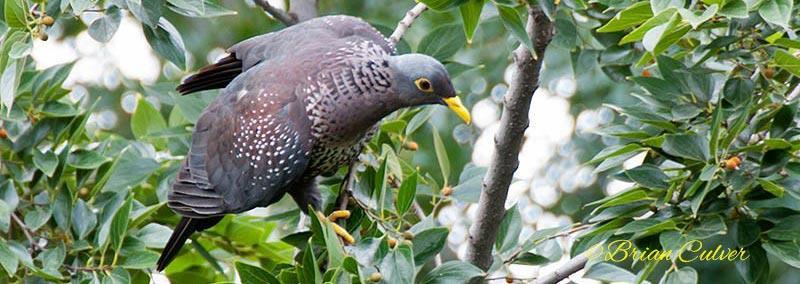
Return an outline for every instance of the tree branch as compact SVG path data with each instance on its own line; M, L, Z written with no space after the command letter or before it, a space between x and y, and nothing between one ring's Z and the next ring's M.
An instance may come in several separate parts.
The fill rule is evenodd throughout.
M266 12L274 18L285 24L286 26L290 26L296 24L299 20L286 11L277 8L269 4L268 0L254 0L254 3L262 8Z
M530 37L535 43L536 57L523 44L513 52L516 69L504 100L504 109L500 122L500 129L495 138L495 155L488 171L483 181L483 187L478 205L478 218L471 228L468 241L467 260L486 271L492 264L492 251L496 236L505 211L505 204L508 193L508 189L519 163L518 157L522 144L525 130L529 124L528 114L533 94L538 87L539 74L545 49L553 37L553 25L539 8L528 7L528 18L526 29Z
M538 278L532 283L537 284L554 284L568 277L583 268L586 264L588 260L588 257L582 254L570 260L552 273Z
M399 21L397 26L393 33L390 35L389 39L392 43L392 44L396 45L403 36L407 30L420 15L422 13L427 9L426 5L422 3L417 3L412 9L408 11L404 17Z

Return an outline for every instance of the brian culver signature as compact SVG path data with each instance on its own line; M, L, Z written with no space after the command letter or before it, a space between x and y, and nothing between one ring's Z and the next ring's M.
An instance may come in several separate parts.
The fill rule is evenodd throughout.
M604 245L598 245L594 246L587 251L587 256L592 259L601 258L605 261L620 262L628 260L639 261L671 261L676 260L685 263L697 261L740 261L747 260L749 256L748 252L741 248L736 249L728 248L723 248L720 244L714 248L703 249L703 243L699 240L690 240L683 244L677 251L652 249L647 248L643 250L636 248L630 240L617 240Z

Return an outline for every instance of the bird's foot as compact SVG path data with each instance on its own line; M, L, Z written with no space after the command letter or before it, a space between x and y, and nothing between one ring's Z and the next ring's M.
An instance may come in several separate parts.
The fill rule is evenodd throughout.
M350 212L346 210L338 210L333 212L326 218L322 212L317 211L317 214L321 220L323 219L328 221L332 226L336 234L341 237L346 244L354 244L355 240L353 236L349 234L346 229L343 228L336 223L335 224L335 220L340 219L345 219L350 217Z
M345 219L349 218L351 214L349 210L335 210L337 211L333 211L329 216L328 214L328 218L331 222L335 222L339 219Z

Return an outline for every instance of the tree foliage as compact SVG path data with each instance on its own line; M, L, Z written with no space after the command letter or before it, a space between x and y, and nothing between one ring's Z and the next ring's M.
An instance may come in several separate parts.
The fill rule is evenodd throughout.
M766 282L769 274L768 258L799 268L800 140L797 114L800 71L797 10L791 0L741 1L586 1L424 0L437 19L418 41L400 42L399 50L423 52L445 62L453 78L482 67L460 62L453 56L480 40L501 42L503 58L515 45L534 46L524 29L527 6L543 10L555 24L556 35L547 53L564 52L575 73L593 69L633 91L602 101L619 115L596 133L609 144L586 162L605 177L632 183L630 189L587 204L581 224L538 230L526 239L518 238L524 225L517 206L507 209L494 247L495 263L487 273L453 256L445 246L450 231L437 222L438 210L453 203L476 203L485 169L464 162L470 154L458 145L460 133L473 131L430 119L438 116L434 108L402 110L386 119L360 159L347 208L354 214L342 223L358 240L347 247L336 237L329 220L311 215L308 227L301 222L301 211L284 200L267 216L226 216L217 226L195 236L165 273L176 283L240 280L244 283L310 283L319 282L456 283L505 271L510 264L541 266L563 258L559 236L574 235L568 255L575 256L598 244L629 238L640 249L669 249L693 239L745 249L752 257L735 265L744 282ZM181 69L194 68L190 49L176 23L186 21L214 21L236 13L216 0L4 0L2 7L0 69L0 250L0 282L38 279L57 282L146 283L178 217L164 205L167 190L188 147L193 123L216 92L183 97L172 91L178 79L163 78L155 86L125 85L138 90L134 108L123 130L87 131L87 123L96 117L103 90L93 89L91 103L62 88L73 63L38 70L30 56L34 40L46 40L53 20L76 32L85 31L99 43L111 41L125 15L131 15L141 24L145 40L160 57ZM606 262L590 261L584 277L607 281L686 283L701 279L694 266L679 262ZM339 175L322 180L326 213L338 208L345 169ZM644 155L643 164L625 169L622 162ZM101 13L89 24L74 20L86 13ZM423 156L432 166L419 167L414 156ZM500 76L503 66L484 66Z

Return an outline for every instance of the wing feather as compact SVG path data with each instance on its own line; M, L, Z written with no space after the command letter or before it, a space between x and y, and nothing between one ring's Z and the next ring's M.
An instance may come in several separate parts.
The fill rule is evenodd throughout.
M277 196L281 196L303 173L308 163L311 148L310 123L303 104L296 91L297 82L282 70L260 64L239 77L204 111L196 125L191 148L168 197L168 206L186 217L201 218L245 211L258 206L265 206Z

